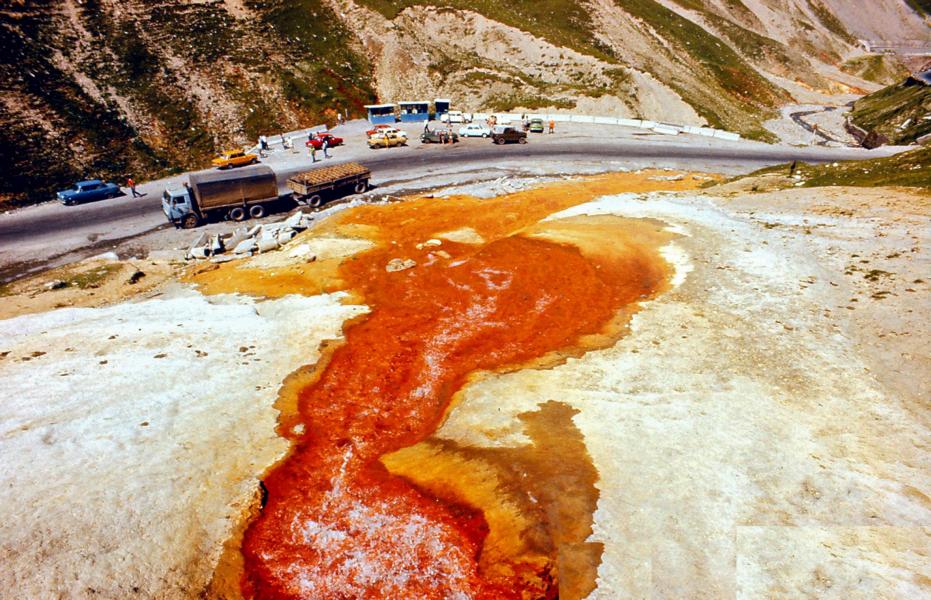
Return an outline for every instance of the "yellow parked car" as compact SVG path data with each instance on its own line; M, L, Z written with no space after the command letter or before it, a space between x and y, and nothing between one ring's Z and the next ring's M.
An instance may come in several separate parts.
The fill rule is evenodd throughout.
M407 137L399 133L389 132L387 133L378 133L369 137L367 141L368 144L371 149L394 147L395 146L403 146L407 144Z
M258 162L258 155L247 153L241 150L230 150L225 152L220 156L212 161L213 166L222 169L246 165L253 164Z

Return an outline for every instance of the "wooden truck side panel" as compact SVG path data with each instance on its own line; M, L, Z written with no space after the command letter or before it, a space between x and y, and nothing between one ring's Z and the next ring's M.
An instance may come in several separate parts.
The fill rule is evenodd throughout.
M347 163L339 165L315 169L300 173L288 179L287 186L299 196L305 196L326 190L349 186L359 181L368 181L371 175L369 169L357 163Z

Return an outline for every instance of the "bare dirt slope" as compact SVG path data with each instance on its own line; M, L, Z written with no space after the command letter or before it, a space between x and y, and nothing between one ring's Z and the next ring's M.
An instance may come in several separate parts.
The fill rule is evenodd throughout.
M366 102L451 97L458 108L570 110L720 127L763 139L775 139L760 126L778 107L808 94L862 93L874 89L855 66L845 73L835 68L862 54L852 30L861 23L876 23L886 37L898 26L909 37L920 36L920 19L904 0L884 0L858 12L850 3L813 0L564 0L505 2L342 0L298 0L201 2L114 0L36 2L28 0L0 9L0 201L41 201L58 187L84 177L140 178L202 164L224 146L253 141L258 136L335 120L335 110L348 110L359 117Z

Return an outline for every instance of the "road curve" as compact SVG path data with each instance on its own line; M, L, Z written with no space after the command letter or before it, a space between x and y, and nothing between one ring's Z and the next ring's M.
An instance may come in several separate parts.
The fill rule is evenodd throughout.
M679 167L690 166L698 170L714 170L715 166L727 166L730 171L749 171L769 165L792 161L823 162L870 157L863 150L790 147L748 143L739 146L701 147L648 140L596 140L566 136L558 140L550 139L543 143L504 146L464 143L454 147L430 148L417 146L401 152L390 150L374 151L358 161L371 168L374 182L385 184L404 180L426 167L455 166L460 170L467 162L487 167L505 160L512 164L524 161L537 165L548 162L648 160ZM93 245L99 240L113 240L141 235L166 224L160 205L160 191L169 185L179 185L183 175L145 184L148 195L140 200L127 197L70 207L49 203L19 210L0 216L0 272L7 281L15 275L17 263L37 263ZM302 166L276 170L282 190L288 177L309 167Z

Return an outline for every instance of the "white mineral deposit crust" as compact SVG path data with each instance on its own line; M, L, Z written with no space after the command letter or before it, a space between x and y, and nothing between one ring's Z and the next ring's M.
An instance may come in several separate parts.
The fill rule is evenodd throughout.
M0 500L4 516L0 525L0 597L35 598L136 597L195 598L208 582L222 546L256 492L261 473L284 453L288 444L275 433L277 412L273 407L281 381L298 367L316 361L321 340L339 336L343 321L364 311L364 307L340 305L340 294L305 297L292 296L261 302L237 296L206 297L186 289L176 297L88 309L63 309L0 321L0 350L11 352L0 363Z
M580 411L575 418L601 478L592 540L605 544L596 588L590 598L703 597L759 598L782 592L788 597L872 598L879 597L916 598L927 594L930 504L920 491L931 489L923 426L896 395L888 392L872 377L844 320L826 316L825 310L846 300L821 262L812 236L786 236L724 212L707 196L657 194L609 196L559 213L549 219L596 214L657 218L691 234L675 240L663 253L676 268L675 288L648 303L632 318L630 333L611 348L589 353L550 370L529 370L486 377L469 385L437 435L469 446L515 446L528 443L517 415L551 399L567 403Z

